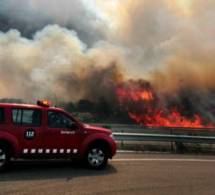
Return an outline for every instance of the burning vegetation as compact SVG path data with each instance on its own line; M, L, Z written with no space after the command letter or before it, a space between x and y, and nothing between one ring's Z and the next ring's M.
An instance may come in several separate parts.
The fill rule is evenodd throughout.
M195 110L190 102L189 104L189 99L182 101L181 100L179 104L173 97L164 98L164 96L159 98L159 96L148 82L144 81L130 81L125 84L120 86L116 90L116 92L120 106L128 113L129 117L137 123L144 126L157 127L174 127L197 128L213 128L215 127L211 121L205 116L198 113L196 109ZM183 97L177 97L178 100ZM198 107L198 105L194 105L194 107Z

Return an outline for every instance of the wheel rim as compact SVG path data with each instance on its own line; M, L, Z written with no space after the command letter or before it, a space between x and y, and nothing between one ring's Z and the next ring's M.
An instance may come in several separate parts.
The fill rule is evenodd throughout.
M6 154L4 150L2 149L0 149L0 167L4 165L6 161Z
M104 153L101 149L97 148L94 148L90 150L88 154L88 161L91 166L96 167L101 166L105 159L105 155Z

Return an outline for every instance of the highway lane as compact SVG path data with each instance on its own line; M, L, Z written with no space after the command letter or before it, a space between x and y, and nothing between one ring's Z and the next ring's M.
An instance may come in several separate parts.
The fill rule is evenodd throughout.
M177 194L214 195L215 193L215 158L214 156L159 154L141 154L128 153L124 154L118 154L109 164L106 170L98 171L85 169L77 163L73 163L70 161L58 161L14 162L10 170L7 172L0 175L0 194L4 195L9 194L48 194L52 195L73 194L124 194L132 195L130 194L156 194L172 195Z

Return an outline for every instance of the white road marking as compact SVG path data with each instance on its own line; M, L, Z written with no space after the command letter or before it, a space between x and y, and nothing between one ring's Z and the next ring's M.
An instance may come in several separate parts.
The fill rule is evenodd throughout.
M122 159L113 159L110 161L117 162L132 161L165 161L180 162L215 162L215 159L192 159L194 158L190 159L167 159L163 158L165 159L159 158L135 158L137 159L133 158L133 159L126 158Z

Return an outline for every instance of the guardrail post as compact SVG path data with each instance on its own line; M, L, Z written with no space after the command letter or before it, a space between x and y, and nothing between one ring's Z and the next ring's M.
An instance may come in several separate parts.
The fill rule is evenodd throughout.
M174 150L173 141L172 143L171 141L171 151L173 154ZM173 133L173 129L170 129L170 135L174 134Z
M178 153L183 154L184 152L185 147L184 146L182 142L175 142L176 149L176 153Z
M121 140L121 144L119 145L121 145L121 149L125 148L124 147L124 142L125 141ZM122 131L121 129L121 133L124 133L123 129Z

